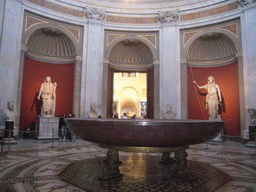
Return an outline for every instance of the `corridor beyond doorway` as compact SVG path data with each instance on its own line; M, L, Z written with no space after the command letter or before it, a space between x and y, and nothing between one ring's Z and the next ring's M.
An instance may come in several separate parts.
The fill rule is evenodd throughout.
M145 72L114 72L113 83L113 114L118 113L120 119L120 117L125 113L131 118L134 114L135 115L139 118L146 116L147 112L147 73Z

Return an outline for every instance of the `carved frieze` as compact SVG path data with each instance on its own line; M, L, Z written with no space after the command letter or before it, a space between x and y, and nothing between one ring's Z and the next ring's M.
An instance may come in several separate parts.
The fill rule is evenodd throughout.
M89 19L101 21L105 18L105 14L104 11L97 8L90 7L86 7L85 10L85 15L87 19Z
M176 22L179 20L178 10L174 10L172 11L161 11L158 13L159 21L163 24L168 23L166 24Z
M256 2L256 0L237 0L238 3L243 7L247 5L248 5L252 4Z

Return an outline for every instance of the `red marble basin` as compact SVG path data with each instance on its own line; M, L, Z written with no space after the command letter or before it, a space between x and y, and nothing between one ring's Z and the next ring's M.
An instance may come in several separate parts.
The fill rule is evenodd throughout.
M216 137L220 132L225 124L225 121L196 120L174 120L152 119L101 119L103 118L95 119L66 118L66 122L69 130L79 138L91 142L108 145L119 146L148 147L176 147L197 144L209 141Z

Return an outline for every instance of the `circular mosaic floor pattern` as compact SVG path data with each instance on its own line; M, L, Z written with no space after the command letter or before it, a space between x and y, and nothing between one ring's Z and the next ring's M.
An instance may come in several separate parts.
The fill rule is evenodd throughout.
M151 191L149 192L158 191L156 192L167 191L177 192L186 191L214 191L227 182L231 180L231 177L209 165L195 161L188 161L188 166L185 171L191 173L196 176L195 180L191 181L172 177L172 166L159 164L159 156L141 155L132 156L119 156L122 163L120 170L123 175L123 178L109 181L98 181L98 176L102 171L102 162L104 158L97 158L74 162L69 165L59 176L64 181L72 184L86 191L112 191L121 192L144 191L142 192Z

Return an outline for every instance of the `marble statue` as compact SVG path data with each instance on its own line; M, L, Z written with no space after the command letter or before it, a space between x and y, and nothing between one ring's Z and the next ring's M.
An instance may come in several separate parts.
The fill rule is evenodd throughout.
M7 101L7 107L4 111L5 117L6 117L6 121L15 121L15 117L18 115L14 107L14 103L13 101L9 101L8 103Z
M206 109L208 105L209 119L210 120L220 120L220 115L218 115L218 106L221 102L221 94L219 86L216 83L215 85L215 81L214 77L210 76L208 78L208 84L203 85L205 86L200 86L195 82L197 81L193 81L195 85L196 85L198 89L205 89L207 90L206 101Z
M255 126L256 124L256 109L254 108L249 108L248 111L249 114L251 119L250 121L250 125Z
M4 111L5 116L6 118L5 125L4 138L7 139L8 137L8 142L12 143L16 143L18 142L13 139L14 131L14 127L15 127L14 125L16 116L18 116L18 114L14 107L14 103L13 101L9 101L8 103L7 101L7 107Z
M163 118L166 119L175 119L176 115L173 111L172 113L172 109L171 105L168 105L166 106L167 110L164 115Z
M43 102L41 108L41 115L44 116L48 115L53 116L55 115L55 111L56 95L56 90L57 84L56 82L54 83L51 82L51 78L48 76L47 76L44 83L42 83L40 88L38 97L36 97L40 100L41 97Z
M98 118L98 113L96 112L97 106L95 103L91 103L90 106L90 111L86 114L90 117L88 118Z

